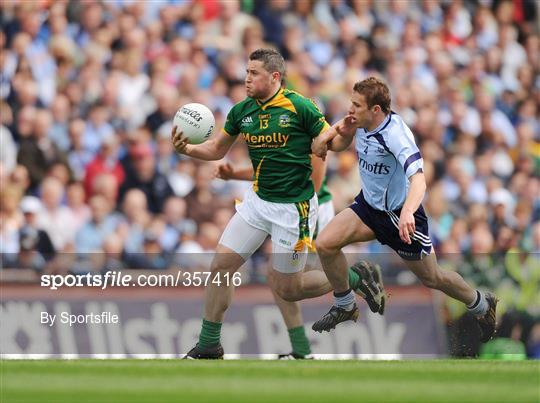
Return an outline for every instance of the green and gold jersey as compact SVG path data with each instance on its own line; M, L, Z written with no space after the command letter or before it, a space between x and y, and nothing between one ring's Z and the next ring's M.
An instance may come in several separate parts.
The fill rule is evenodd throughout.
M274 96L264 103L249 97L234 106L228 114L224 129L227 134L233 136L242 135L247 144L250 158L254 168L254 190L261 199L272 202L291 203L310 199L315 191L310 177L312 170L310 155L312 139L329 126L321 112L313 101L291 90L280 89Z
M317 192L318 199L318 203L319 205L329 201L332 200L332 196L327 185L327 178L325 177L320 188L318 194Z

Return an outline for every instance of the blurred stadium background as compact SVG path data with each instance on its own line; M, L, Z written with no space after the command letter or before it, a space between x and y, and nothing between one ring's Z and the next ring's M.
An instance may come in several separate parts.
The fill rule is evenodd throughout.
M402 115L413 131L425 160L432 241L444 267L458 271L478 288L494 290L501 299L499 338L482 348L475 341L474 325L463 308L424 288L402 268L390 251L373 242L348 249L349 254L380 261L392 297L384 320L365 314L361 326L341 333L343 342L312 338L319 353L406 356L476 356L520 359L540 357L540 69L539 4L533 0L420 1L288 0L17 1L3 0L0 4L0 181L0 218L2 354L24 357L39 353L44 356L175 355L190 347L199 327L202 289L65 289L54 293L38 285L41 274L102 273L111 270L165 273L175 269L198 270L208 267L192 256L212 253L239 197L250 183L214 179L215 165L175 155L170 143L171 120L179 105L197 101L212 108L219 130L231 106L245 97L243 81L248 53L259 47L274 46L284 54L288 69L287 86L315 100L331 123L346 114L352 83L371 75L383 76L392 90L394 110ZM267 243L242 271L243 280L230 316L230 352L251 354L284 352L288 347L285 331L264 283L270 256ZM346 207L361 188L355 152L351 150L329 156L328 180L337 212ZM109 310L119 312L123 323L119 331L94 326L62 332L38 323L40 310L82 312ZM238 141L226 159L239 167L248 163L245 146ZM328 302L318 300L304 303L306 320L315 319ZM262 310L275 328L261 328L253 316L256 309ZM245 340L247 348L233 344Z

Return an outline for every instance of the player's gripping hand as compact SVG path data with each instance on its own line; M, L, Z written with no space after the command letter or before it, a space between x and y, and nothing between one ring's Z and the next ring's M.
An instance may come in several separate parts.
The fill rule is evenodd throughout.
M183 132L181 130L177 131L177 127L175 126L174 126L171 133L172 143L177 153L184 154L186 154L187 144L188 144L188 140L187 138L183 136Z
M223 163L219 165L218 166L215 173L216 177L221 179L226 180L234 179L234 170L230 163Z
M400 215L399 224L399 231L400 237L405 243L410 244L412 243L411 238L415 231L415 221L413 213L409 211L402 210Z

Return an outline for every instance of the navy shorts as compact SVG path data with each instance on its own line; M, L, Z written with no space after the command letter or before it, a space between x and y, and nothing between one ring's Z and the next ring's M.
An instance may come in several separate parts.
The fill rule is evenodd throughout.
M412 244L408 244L401 240L398 226L401 209L390 211L383 211L377 210L370 206L365 199L361 191L353 203L349 206L360 218L375 234L376 238L381 244L389 246L397 252L402 259L409 260L420 260L431 252L432 244L429 236L428 221L422 204L414 214L415 222L415 232L411 237Z

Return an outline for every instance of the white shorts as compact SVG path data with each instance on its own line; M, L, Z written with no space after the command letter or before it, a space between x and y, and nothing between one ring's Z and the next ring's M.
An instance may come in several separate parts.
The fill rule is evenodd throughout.
M247 260L260 246L269 234L271 236L273 247L273 265L276 270L285 273L296 273L304 269L308 248L311 244L317 218L317 212L318 208L316 195L304 203L276 203L265 201L258 197L253 190L249 189L245 195L244 201L236 206L237 213L233 217L224 231L219 243L239 254Z

